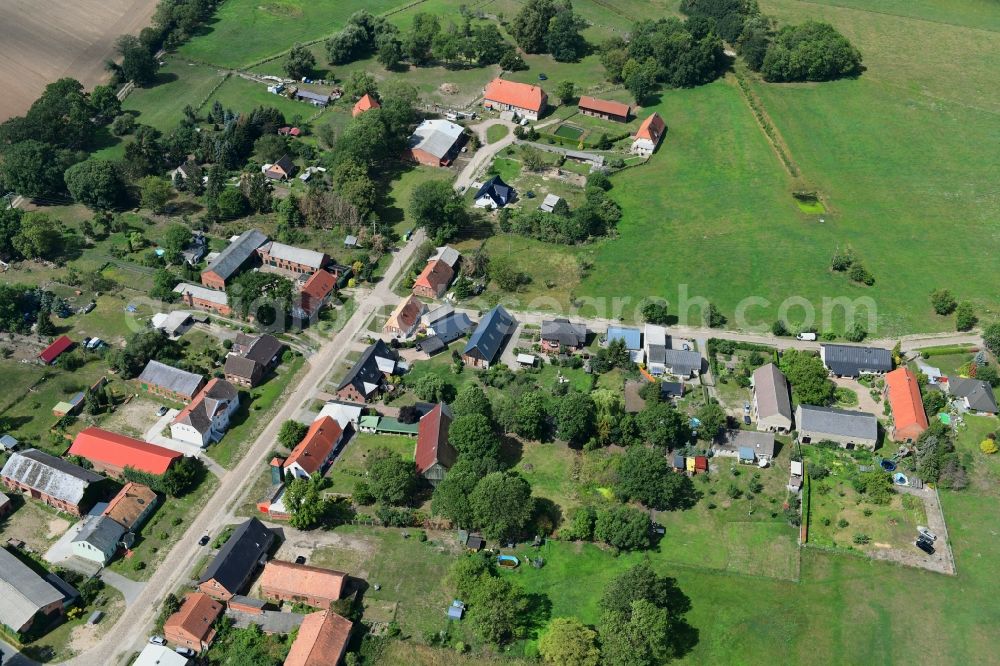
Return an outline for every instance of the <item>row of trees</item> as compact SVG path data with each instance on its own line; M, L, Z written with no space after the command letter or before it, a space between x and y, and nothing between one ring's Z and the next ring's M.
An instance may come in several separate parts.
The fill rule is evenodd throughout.
M345 27L325 43L329 62L334 66L373 56L389 70L398 68L404 60L418 67L438 63L447 67L486 66L498 63L506 69L522 69L524 65L512 45L505 41L495 24L489 23L474 25L468 13L463 11L462 21L457 25L450 23L443 27L438 16L428 13L415 13L410 31L403 33L384 18L362 10L352 15Z

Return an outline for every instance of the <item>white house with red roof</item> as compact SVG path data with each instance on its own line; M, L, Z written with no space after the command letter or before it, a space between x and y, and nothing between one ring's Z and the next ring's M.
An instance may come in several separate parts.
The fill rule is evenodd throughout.
M537 120L547 106L547 94L538 86L496 78L491 81L484 89L483 98L483 107L499 111L512 111L525 118L532 120Z
M450 408L443 403L439 403L429 412L420 419L415 454L415 462L418 472L434 486L443 479L447 471L457 460L457 453L448 439L449 428L453 418Z
M644 120L634 136L634 140L630 151L635 154L647 157L653 154L658 146L666 130L665 124L659 114L654 112Z
M308 478L313 474L318 472L322 474L342 441L343 429L333 418L326 417L313 421L307 433L283 463L284 474L290 473L299 478Z
M239 408L239 392L237 388L224 379L212 378L190 404L175 417L171 424L171 438L203 447L214 441L219 441L228 428L231 416Z

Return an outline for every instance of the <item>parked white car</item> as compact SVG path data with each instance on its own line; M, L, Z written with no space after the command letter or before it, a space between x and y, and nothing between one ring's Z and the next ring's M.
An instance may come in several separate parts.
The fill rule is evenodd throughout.
M927 527L918 525L917 528L918 533L933 542L937 540L937 535L929 530Z

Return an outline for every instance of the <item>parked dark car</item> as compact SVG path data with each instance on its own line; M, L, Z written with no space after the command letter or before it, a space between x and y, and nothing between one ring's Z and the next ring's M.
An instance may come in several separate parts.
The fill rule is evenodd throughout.
M916 547L923 551L927 554L930 555L934 554L935 550L931 542L922 538L918 538L915 543Z
M751 425L751 417L748 415L744 415L743 418L743 423L748 426Z
M206 534L201 537L198 542L199 546L204 546L208 544L210 540L210 536Z
M294 563L300 565L304 565L306 562L306 557L301 555L295 558Z

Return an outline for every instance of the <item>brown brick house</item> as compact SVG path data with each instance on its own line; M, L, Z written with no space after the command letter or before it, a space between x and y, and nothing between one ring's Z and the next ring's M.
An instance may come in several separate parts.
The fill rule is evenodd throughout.
M186 596L179 610L169 617L164 624L164 636L172 645L188 647L198 652L205 650L211 645L216 633L212 626L223 610L223 604L200 592L194 592Z
M259 580L261 597L295 603L302 603L321 609L329 609L331 604L340 599L347 577L345 573L328 569L276 560L272 560L266 564Z

